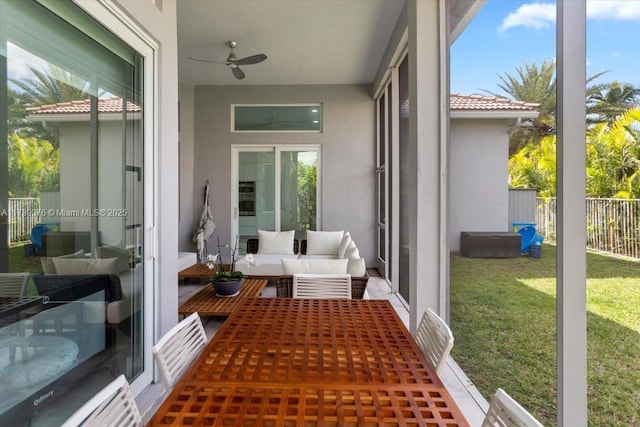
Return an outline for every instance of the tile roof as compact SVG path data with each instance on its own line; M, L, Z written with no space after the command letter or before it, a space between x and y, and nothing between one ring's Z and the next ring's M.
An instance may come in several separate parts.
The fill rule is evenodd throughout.
M31 115L57 114L90 114L90 98L89 99L81 100L31 107L26 109ZM98 99L98 113L118 113L122 112L122 98L118 97ZM142 107L127 101L127 112L140 112Z
M527 111L536 112L539 108L539 104L535 103L529 103L491 96L475 95L463 95L453 92L450 96L450 109L458 111Z
M491 96L475 95L464 95L453 93L450 96L450 109L453 111L473 111L480 112L484 111L488 112L505 111L518 112L516 111L537 112L539 108L539 104L533 103L529 103ZM90 111L90 99L73 101L27 108L28 113L35 115L56 114L88 114ZM121 98L117 97L98 100L98 109L99 113L117 113L122 111L121 106ZM140 106L127 102L127 112L141 112Z

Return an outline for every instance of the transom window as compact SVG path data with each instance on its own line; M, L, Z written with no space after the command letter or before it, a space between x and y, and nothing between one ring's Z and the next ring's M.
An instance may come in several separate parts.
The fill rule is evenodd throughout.
M231 114L231 132L322 132L322 104L288 104L286 105L232 105Z

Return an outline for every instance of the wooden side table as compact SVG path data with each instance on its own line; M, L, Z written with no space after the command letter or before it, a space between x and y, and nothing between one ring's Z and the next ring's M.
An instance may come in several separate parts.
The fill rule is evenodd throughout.
M197 263L183 270L178 273L178 278L184 280L185 284L188 279L205 279L210 277L214 275L215 270L209 268L206 263ZM231 267L227 264L222 264L223 268L227 270Z
M197 311L202 316L228 316L249 297L259 297L262 291L267 284L267 280L255 279L245 279L241 286L239 294L233 297L218 297L215 292L212 285L208 284L182 304L179 306L179 315L189 315Z

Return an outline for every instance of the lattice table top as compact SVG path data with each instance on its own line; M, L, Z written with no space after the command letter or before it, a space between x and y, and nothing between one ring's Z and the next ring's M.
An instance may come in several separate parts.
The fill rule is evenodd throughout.
M187 315L196 312L203 316L228 316L248 297L258 297L268 282L264 280L244 279L238 295L233 297L218 297L210 284L204 285L202 289L179 306L179 315Z
M206 263L197 263L179 272L178 275L179 278L206 278L212 276L215 271L209 268Z
M468 426L467 422L388 301L384 300L310 300L283 298L247 298L227 320L155 415L150 425L267 425L278 426L319 425L417 425Z

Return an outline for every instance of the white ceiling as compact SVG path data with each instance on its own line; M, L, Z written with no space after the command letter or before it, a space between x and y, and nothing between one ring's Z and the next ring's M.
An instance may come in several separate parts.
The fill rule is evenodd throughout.
M179 81L184 83L214 85L246 84L251 85L280 84L335 84L372 83L390 36L403 6L405 0L179 0L177 4L178 14L178 45ZM235 79L227 65L196 62L187 58L192 57L224 62L229 52L225 42L233 40L239 43L235 50L238 59L264 52L268 58L263 63L241 66L247 77L242 80Z

